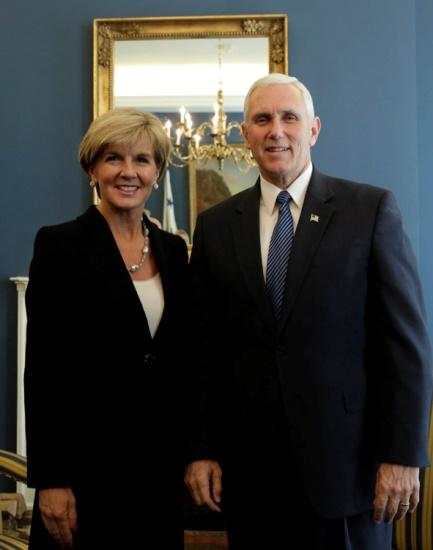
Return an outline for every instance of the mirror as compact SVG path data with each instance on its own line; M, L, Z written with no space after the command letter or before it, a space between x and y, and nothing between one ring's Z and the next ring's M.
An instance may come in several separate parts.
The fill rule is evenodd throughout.
M114 46L113 107L132 107L153 112L168 113L177 112L180 105L184 105L189 113L208 112L215 102L217 89L224 88L224 112L242 112L246 83L252 82L268 72L268 50L267 39L262 37L228 38L202 38L182 40L180 50L178 40L170 39L162 41L157 40L116 42Z
M199 124L212 116L218 88L224 91L224 108L229 120L242 121L243 99L251 83L268 72L288 73L288 58L287 15L262 15L253 15L153 18L94 19L94 118L114 107L132 107L153 112L163 120L170 118L175 124L179 119L178 109L183 106L194 115L194 123ZM176 200L176 217L180 218L180 227L189 227L191 234L195 223L198 199L196 190L199 186L196 175L202 174L196 164L190 163L187 171L180 168L170 168L171 180L179 191ZM162 217L155 202L158 198L152 196L149 201L150 207L157 217ZM241 145L242 139L237 135L229 139L235 144ZM251 171L250 176L254 182L257 174Z
M114 106L134 105L133 98L138 89L125 89L126 83L136 79L141 94L148 98L157 95L159 100L172 99L171 106L182 104L185 83L194 83L196 100L201 99L202 109L209 98L204 97L209 93L200 89L199 84L205 82L203 66L212 66L208 70L215 75L210 83L213 87L211 106L214 102L217 84L217 55L215 43L218 39L228 42L233 51L227 56L232 70L225 74L224 86L231 86L230 82L238 81L234 74L249 85L255 78L249 79L249 74L263 76L262 68L267 64L268 72L288 73L287 34L287 15L242 15L238 16L219 16L156 18L94 19L94 117L98 116ZM150 83L156 84L161 77L161 87L145 90ZM153 111L164 112L169 108L167 103L162 111L159 103ZM227 96L240 94L236 92L227 92ZM162 78L158 67L164 69ZM124 80L125 72L129 76ZM246 94L244 88L241 95ZM201 76L198 83L197 76Z

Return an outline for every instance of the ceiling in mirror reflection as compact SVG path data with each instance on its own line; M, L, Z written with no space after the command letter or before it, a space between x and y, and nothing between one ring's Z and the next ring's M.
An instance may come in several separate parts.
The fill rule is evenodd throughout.
M242 38L162 40L142 40L114 41L114 107L133 107L155 112L176 112L182 104L191 112L212 112L221 78L224 95L224 107L227 112L241 112L243 108L243 99L251 83L269 72L268 38ZM218 55L218 46L222 46L221 74L219 70Z

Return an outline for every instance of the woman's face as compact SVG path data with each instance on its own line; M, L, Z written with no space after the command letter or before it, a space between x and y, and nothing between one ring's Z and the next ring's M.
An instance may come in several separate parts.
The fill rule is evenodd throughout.
M101 203L116 210L125 210L142 209L151 193L153 183L157 180L159 173L155 160L153 147L149 140L143 139L131 145L119 144L109 145L99 157L89 171L93 181L99 185Z

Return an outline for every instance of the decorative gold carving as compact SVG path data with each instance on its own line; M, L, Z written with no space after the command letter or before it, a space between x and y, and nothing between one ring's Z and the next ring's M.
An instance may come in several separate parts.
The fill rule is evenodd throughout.
M94 113L95 117L111 108L113 104L113 51L115 41L134 40L153 40L207 38L223 38L227 37L248 38L252 36L259 36L268 37L269 45L269 72L288 73L288 60L287 15L274 14L255 15L211 16L165 18L133 18L111 19L94 19Z
M272 49L271 54L271 58L273 62L279 64L283 61L284 57L284 53L282 48L280 47L276 47Z
M263 21L259 21L250 19L244 21L242 25L245 32L250 33L262 33L265 27Z
M276 64L280 64L284 62L285 50L286 47L285 40L286 39L282 25L278 23L274 23L271 27L270 32L270 37L271 49L270 56L272 61Z
M111 30L109 26L105 24L100 26L98 33L98 64L105 68L110 66L112 54L111 55L112 38L112 34Z

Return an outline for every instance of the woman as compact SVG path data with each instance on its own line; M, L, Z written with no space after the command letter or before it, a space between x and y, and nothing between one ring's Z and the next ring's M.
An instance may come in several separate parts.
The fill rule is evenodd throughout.
M75 220L60 225L42 228L36 238L26 299L28 322L25 387L29 485L37 488L29 550L63 548L93 549L115 544L126 549L135 542L141 548L183 548L181 502L183 461L180 436L182 425L182 352L186 349L185 330L187 326L187 249L183 239L160 230L144 215L144 206L166 167L170 151L170 143L158 118L150 114L128 109L118 109L104 114L92 123L82 141L79 154L81 164L96 188L101 201Z

